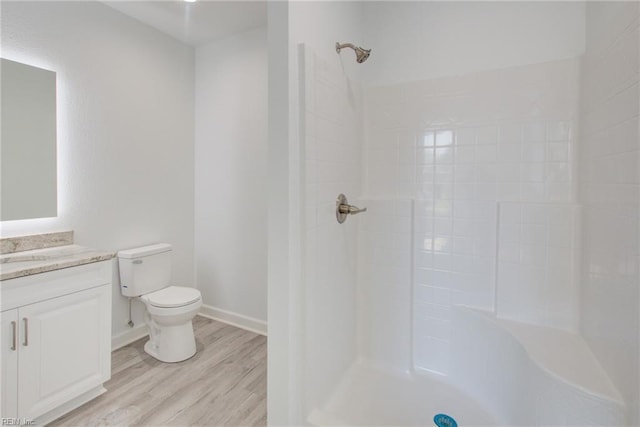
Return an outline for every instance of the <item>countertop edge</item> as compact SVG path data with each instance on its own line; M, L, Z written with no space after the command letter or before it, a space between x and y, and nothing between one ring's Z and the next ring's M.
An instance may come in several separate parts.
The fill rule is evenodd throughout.
M0 273L0 281L4 281L32 275L53 271L76 266L94 263L113 259L116 255L116 252L101 252L97 251L89 254L84 258L67 259L69 260L61 259L49 264L36 266L22 270L4 273Z
M4 237L0 238L0 253L2 255L41 249L65 246L74 244L74 231L65 231L10 237Z

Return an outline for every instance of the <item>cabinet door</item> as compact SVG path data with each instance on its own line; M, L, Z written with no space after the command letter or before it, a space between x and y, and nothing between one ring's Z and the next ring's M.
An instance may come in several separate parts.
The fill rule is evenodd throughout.
M19 358L19 389L18 410L19 416L33 419L82 394L100 385L110 377L110 303L111 293L110 286L102 286L25 306L20 308L18 313L21 329L21 338Z
M0 418L17 418L18 414L18 354L19 341L18 340L18 309L6 311L1 313L0 324L0 354L1 374L0 378L1 388L1 409Z

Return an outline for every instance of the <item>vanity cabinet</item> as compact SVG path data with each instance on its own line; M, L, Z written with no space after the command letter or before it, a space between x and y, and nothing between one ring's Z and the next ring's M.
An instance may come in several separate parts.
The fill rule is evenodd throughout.
M1 389L2 418L18 418L17 404L18 398L17 394L18 384L18 309L1 312L1 329L2 345L0 350L1 378L2 382Z
M2 378L2 418L15 417L48 422L105 391L102 384L110 378L111 284L111 261L104 261L10 280L2 281L2 346L1 350Z

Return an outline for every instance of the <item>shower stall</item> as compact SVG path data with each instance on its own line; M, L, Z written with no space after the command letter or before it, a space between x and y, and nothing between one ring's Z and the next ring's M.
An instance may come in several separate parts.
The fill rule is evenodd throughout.
M287 86L288 124L286 139L287 175L279 175L290 207L287 217L271 220L270 228L285 227L289 264L271 260L269 319L271 421L315 425L454 425L541 425L640 425L640 282L639 65L640 11L638 2L393 2L298 2L270 6L270 22L286 22L289 72L279 82ZM281 130L272 130L272 142Z

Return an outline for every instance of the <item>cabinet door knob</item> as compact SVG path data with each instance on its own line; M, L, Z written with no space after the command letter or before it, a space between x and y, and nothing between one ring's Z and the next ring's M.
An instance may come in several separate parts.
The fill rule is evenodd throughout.
M24 317L26 318L23 318L24 332L24 337L23 346L28 346L28 318Z
M11 321L12 333L12 344L11 349L12 351L16 351L17 349L17 322L15 321Z

